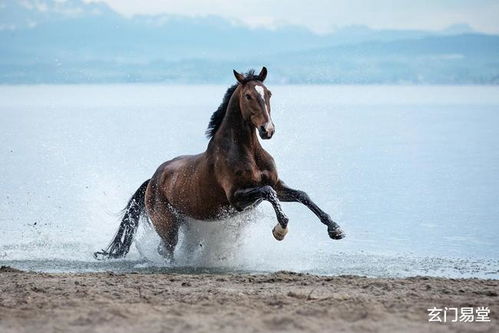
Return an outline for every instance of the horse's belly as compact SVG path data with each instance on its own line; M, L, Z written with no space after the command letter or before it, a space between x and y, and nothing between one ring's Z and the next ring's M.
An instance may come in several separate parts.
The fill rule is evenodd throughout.
M261 203L261 199L253 204L247 207L242 210L238 210L229 204L220 206L217 208L209 212L208 211L204 211L199 214L183 214L188 217L196 220L207 221L211 221L223 219L233 217L243 212L247 212L253 210Z
M202 187L197 187L176 195L172 195L169 201L171 204L183 214L198 220L205 220L214 219L230 209L230 205L224 193L219 191L208 191L210 190Z

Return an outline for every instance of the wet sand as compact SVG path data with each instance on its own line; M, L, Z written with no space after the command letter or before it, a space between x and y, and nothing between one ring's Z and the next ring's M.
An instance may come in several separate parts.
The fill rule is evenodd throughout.
M499 332L498 312L499 308L499 280L453 279L419 277L403 279L387 279L350 276L329 277L283 272L266 275L234 274L126 274L104 273L61 274L28 273L4 267L0 271L0 332L257 332ZM491 323L428 323L428 309L434 306L440 307L489 306Z

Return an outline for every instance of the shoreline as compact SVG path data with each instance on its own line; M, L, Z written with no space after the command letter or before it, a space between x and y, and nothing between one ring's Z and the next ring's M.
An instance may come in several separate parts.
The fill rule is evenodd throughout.
M469 278L490 279L499 280L499 259L490 258L456 257L422 257L403 255L398 256L374 254L352 254L339 252L328 256L320 261L328 261L327 268L320 269L313 269L310 263L298 264L299 272L322 276L334 276L347 275L364 276L372 278L405 278L417 276L439 277L463 279ZM234 264L214 265L214 262L203 263L199 261L184 262L168 265L135 257L125 259L100 261L93 259L80 260L76 259L57 259L7 260L0 258L0 266L6 266L13 267L26 272L63 273L103 273L111 271L117 273L200 274L228 274L232 273L245 274L268 274L282 270L287 271L294 271L292 265L287 264L271 265L267 262L262 265Z
M2 266L0 273L0 331L5 332L139 332L329 332L333 331L356 332L486 332L499 331L498 313L499 309L499 280L438 278L421 276L408 278L372 278L348 275L340 276L321 276L283 271L269 274L194 274L158 273L43 273L25 272ZM490 323L428 323L428 309L434 307L467 307L490 307Z

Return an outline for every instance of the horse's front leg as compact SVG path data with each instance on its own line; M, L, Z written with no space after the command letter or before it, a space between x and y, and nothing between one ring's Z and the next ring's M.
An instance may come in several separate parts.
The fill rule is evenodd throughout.
M330 238L335 239L341 239L345 237L345 233L343 232L338 224L332 220L330 216L316 205L304 191L296 190L288 187L280 180L275 187L279 200L286 202L300 202L306 206L319 218L321 222L327 226Z
M258 187L252 188L238 189L233 192L230 202L234 207L240 211L254 204L258 201L265 200L271 203L277 216L278 223L272 230L273 235L278 241L283 240L287 232L288 219L282 209L276 192L272 187L267 185L267 186Z

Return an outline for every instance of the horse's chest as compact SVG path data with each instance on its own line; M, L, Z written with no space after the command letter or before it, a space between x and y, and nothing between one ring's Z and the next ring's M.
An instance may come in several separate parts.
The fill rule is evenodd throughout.
M277 181L277 175L275 171L266 169L261 169L257 167L251 168L239 168L236 172L236 176L239 182L246 183L250 185L257 186L271 185L272 187Z
M263 185L271 185L271 186L275 185L277 181L277 177L276 173L270 170L260 170L257 177L260 184Z

